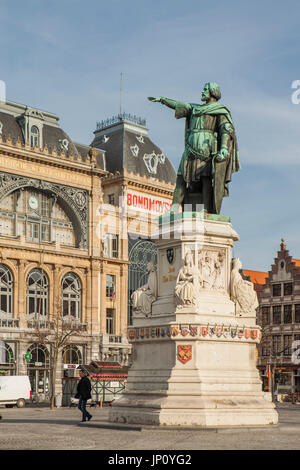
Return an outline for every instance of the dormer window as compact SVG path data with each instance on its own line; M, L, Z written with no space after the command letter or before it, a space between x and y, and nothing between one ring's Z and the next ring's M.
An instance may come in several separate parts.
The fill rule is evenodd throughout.
M34 148L36 146L40 147L40 137L39 130L37 126L32 126L31 129L31 147Z

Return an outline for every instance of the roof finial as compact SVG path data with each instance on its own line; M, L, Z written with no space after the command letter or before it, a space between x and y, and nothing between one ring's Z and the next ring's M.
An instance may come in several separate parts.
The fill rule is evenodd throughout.
M285 239L283 238L281 238L281 242L280 246L281 250L286 250L286 248Z

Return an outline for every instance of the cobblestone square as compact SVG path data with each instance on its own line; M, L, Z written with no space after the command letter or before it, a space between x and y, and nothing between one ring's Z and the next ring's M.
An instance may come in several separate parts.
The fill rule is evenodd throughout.
M278 404L277 409L279 416L279 425L272 428L265 428L211 429L203 430L195 428L183 429L177 429L155 428L148 426L112 424L108 420L109 408L90 408L93 418L90 422L80 423L81 414L76 407L68 408L58 408L52 411L47 406L28 406L23 409L13 408L0 408L0 414L3 418L0 422L0 450L117 450L121 452L131 450L154 450L159 451L184 450L300 450L300 405L287 404Z

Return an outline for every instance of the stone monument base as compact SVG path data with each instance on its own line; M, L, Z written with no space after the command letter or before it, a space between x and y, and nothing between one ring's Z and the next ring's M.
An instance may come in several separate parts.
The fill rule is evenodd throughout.
M255 339L236 336L243 330L235 325L223 327L222 336L217 337L221 332L221 327L211 327L207 325L181 325L157 326L153 323L153 327L130 329L131 335L139 338L134 341L134 353L136 358L129 373L127 385L123 397L116 401L110 411L110 420L115 422L173 426L202 426L206 427L225 426L255 426L277 424L278 420L273 404L265 400L258 371L255 366L256 356L256 344L259 332L256 328L243 329ZM225 338L223 334L232 333L235 337ZM156 335L148 340L146 334Z
M256 325L255 310L236 315L236 306L230 296L231 251L234 241L239 238L225 217L213 218L183 215L167 224L161 221L159 235L156 242L158 249L158 296L152 307L152 313L148 318L141 314L136 314L132 325L127 332L133 347L133 364L129 371L126 387L122 397L114 403L110 410L110 422L166 426L198 426L205 427L228 426L264 426L277 424L278 416L273 403L265 400L259 373L256 367L256 347L262 337L260 327ZM187 253L192 256L197 275L193 282L193 286L182 283L184 291L180 290L180 275ZM174 291L182 293L182 304L176 303ZM196 297L186 301L185 292L195 293ZM184 225L184 218L188 218L188 225ZM167 227L171 236L167 236Z

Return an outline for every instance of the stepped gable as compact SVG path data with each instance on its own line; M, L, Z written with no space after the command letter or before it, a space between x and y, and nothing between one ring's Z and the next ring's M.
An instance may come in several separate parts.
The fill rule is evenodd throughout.
M97 124L97 129L94 131L95 137L91 145L106 151L106 168L110 173L123 172L123 168L128 173L133 173L142 177L153 178L166 183L175 184L176 178L176 173L172 164L164 153L148 136L148 132L145 121L125 113Z

